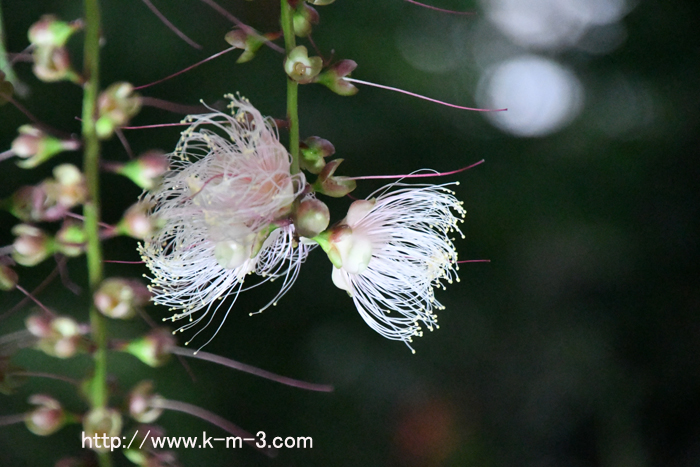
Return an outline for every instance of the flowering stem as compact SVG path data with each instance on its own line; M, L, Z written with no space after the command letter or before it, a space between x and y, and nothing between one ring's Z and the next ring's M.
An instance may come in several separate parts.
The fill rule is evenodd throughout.
M287 82L287 115L289 123L290 140L289 144L292 157L291 168L290 167L291 174L295 174L299 172L299 130L298 107L298 83L292 79L288 77ZM286 54L288 55L296 46L292 15L292 8L287 0L281 0L281 23L284 36Z
M84 87L82 119L82 134L84 142L84 156L83 165L88 188L88 199L84 205L85 228L87 240L86 250L89 285L92 293L99 285L103 276L102 250L99 235L100 200L99 195L99 171L100 143L96 131L96 114L99 89L99 68L100 12L98 0L84 0L85 16L84 73L85 80ZM105 408L108 402L107 375L107 338L105 321L93 304L89 311L92 338L97 347L94 353L95 367L89 396L92 408ZM111 459L108 453L100 453L98 457L100 467L111 467Z
M241 428L227 420L209 411L197 406L184 402L165 399L159 397L154 400L152 404L153 407L185 413L196 417L206 421L226 431L234 436L240 437L248 444L271 457L276 457L277 451L273 448L261 448L257 446L255 437Z

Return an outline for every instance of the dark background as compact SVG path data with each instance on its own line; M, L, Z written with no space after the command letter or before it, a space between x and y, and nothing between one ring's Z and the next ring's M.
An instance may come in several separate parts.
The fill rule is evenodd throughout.
M119 396L141 379L153 379L163 396L203 406L253 432L264 430L270 436L312 436L313 450L284 450L272 461L250 449L179 450L182 465L357 466L615 466L699 466L700 460L700 337L698 103L700 65L696 1L644 1L632 5L619 23L626 32L623 42L605 53L590 53L575 47L540 48L511 44L514 50L554 59L577 75L586 94L581 112L565 129L538 138L517 137L496 129L483 115L441 107L397 94L365 87L353 98L338 97L321 86L301 86L300 95L301 134L323 136L334 143L345 175L406 173L425 166L446 172L485 159L487 163L459 175L458 195L469 212L463 228L467 240L456 242L462 259L491 259L491 263L464 264L460 270L461 282L436 293L447 309L440 313L440 329L415 341L416 356L400 343L383 339L366 326L347 297L330 282L331 265L320 250L310 256L296 284L278 306L252 318L247 316L277 290L271 285L242 297L217 337L205 350L289 376L336 385L334 394L301 391L204 362L190 361L196 383L176 361L153 371L125 354L109 357ZM434 0L440 7L478 10L477 17L457 17L423 9L398 0L342 0L318 10L322 17L313 39L324 52L359 62L354 77L391 85L466 105L475 105L484 56L507 39L488 21L485 2ZM204 48L199 52L177 38L138 0L104 0L103 86L122 79L138 85L154 81L227 47L222 38L232 24L196 0L154 1L164 14ZM285 114L285 80L279 54L264 48L251 63L236 65L236 51L170 81L145 90L142 94L186 104L214 103L226 93L240 91L264 114L282 118ZM0 428L0 466L45 466L64 456L79 455L79 425L69 426L49 437L38 438L20 425ZM44 121L70 132L79 132L81 89L69 83L38 83L26 62L15 67L32 92L22 103ZM70 20L81 16L82 1L2 1L9 51L18 52L27 47L26 30L45 12ZM77 412L85 409L69 385L33 379L14 395L0 397L0 415L24 412L30 393L49 393ZM277 30L278 1L221 0L220 4L263 32ZM104 221L115 222L141 191L118 176L103 175ZM5 198L21 185L40 181L57 162L80 162L80 154L65 154L33 171L21 171L10 161L2 162L0 198ZM30 368L82 377L90 366L87 356L60 362L25 349L13 361ZM76 298L57 281L39 298L61 313L87 320L87 292ZM174 149L180 130L169 128L126 132L136 154L152 148ZM158 422L173 436L224 435L218 429L183 414L167 413ZM426 56L448 53L460 62L427 72L402 53L407 40ZM0 150L7 149L26 118L9 104L0 110ZM116 239L105 244L106 259L138 260L133 239ZM34 288L56 265L50 259L36 269L18 268L23 287ZM133 124L174 123L183 116L146 107ZM136 335L146 329L144 323L109 323L112 336ZM19 329L31 306L0 322L2 335ZM108 264L107 275L141 276L145 266ZM84 258L69 261L71 280L86 288ZM104 159L127 160L124 150L116 139L104 144ZM11 244L10 228L17 220L0 212L2 245ZM23 296L15 292L0 295L0 312L13 307ZM348 200L330 201L334 221L343 217ZM70 41L75 64L80 64L82 34ZM365 181L355 194L362 197L381 185ZM148 312L156 321L169 314L163 307L149 307ZM636 83L624 96L610 83ZM645 108L626 105L643 96ZM119 453L114 464L127 465Z

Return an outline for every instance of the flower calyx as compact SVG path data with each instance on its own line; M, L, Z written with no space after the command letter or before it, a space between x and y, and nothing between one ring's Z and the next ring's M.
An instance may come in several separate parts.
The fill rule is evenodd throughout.
M299 45L290 51L284 63L284 69L288 76L293 80L301 84L307 84L313 82L320 72L323 66L323 60L318 56L309 57L307 47Z
M308 138L300 144L300 155L301 153L300 163L301 167L311 173L318 174L322 171L326 164L325 158L335 154L335 149L332 143L325 139L315 136L313 136Z
M115 130L127 124L129 120L133 117L140 111L142 103L139 95L134 93L134 88L132 84L125 82L118 82L111 85L98 96L98 116L95 128L97 134L100 139L107 139L112 136Z
M348 81L344 79L347 76L357 67L357 63L355 61L346 59L347 60L342 60L329 67L315 78L314 82L324 85L332 91L342 96L351 96L355 94L360 90Z
M341 176L334 176L335 171L344 159L336 159L327 163L319 174L312 187L316 192L332 197L339 198L344 196L353 191L357 186L356 181L350 178Z

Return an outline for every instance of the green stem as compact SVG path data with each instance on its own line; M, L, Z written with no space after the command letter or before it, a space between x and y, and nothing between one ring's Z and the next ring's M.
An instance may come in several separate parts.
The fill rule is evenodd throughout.
M85 18L84 69L84 89L82 119L82 134L84 142L84 170L88 188L88 199L84 206L85 227L87 239L87 247L86 251L89 283L92 292L98 287L103 277L102 251L99 235L100 202L99 191L99 171L100 143L96 131L96 114L99 89L99 69L100 11L98 0L84 0ZM107 374L107 337L105 321L93 304L90 309L91 334L97 348L94 353L95 369L90 391L91 409L107 407L108 401ZM98 456L100 467L111 467L111 459L108 454L103 453Z
M0 6L0 71L4 72L7 80L15 86L15 91L21 95L24 87L19 81L8 59L7 52L5 46L5 41L4 26L1 3Z
M295 174L299 172L299 129L298 106L298 83L290 78L287 78L287 117L289 122L290 142L290 152L292 156L291 173ZM293 9L287 0L281 0L281 24L284 36L286 54L288 55L296 46L292 15Z

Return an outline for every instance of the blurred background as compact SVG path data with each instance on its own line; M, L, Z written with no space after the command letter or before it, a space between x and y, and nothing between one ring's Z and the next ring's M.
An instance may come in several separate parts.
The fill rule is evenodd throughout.
M190 361L195 382L177 361L153 371L128 355L112 354L109 366L121 392L148 377L165 397L200 405L254 433L262 429L270 436L312 436L313 449L283 450L272 460L250 449L181 449L176 453L184 466L502 466L563 467L700 466L700 189L698 122L700 55L697 2L672 0L430 0L433 6L477 12L474 16L449 15L397 0L340 0L318 10L322 18L312 37L325 56L354 59L359 65L352 77L409 90L461 105L506 108L508 112L487 114L450 109L395 93L363 86L355 97L341 97L318 85L300 87L301 135L328 138L345 161L340 171L346 175L399 174L426 167L447 172L485 159L486 163L452 178L468 213L458 245L461 259L491 259L490 263L463 264L459 282L436 294L447 309L439 313L440 329L415 341L415 356L403 344L383 339L362 321L349 298L331 284L331 265L320 250L310 256L297 283L276 308L248 317L276 291L275 284L242 296L208 351L284 375L336 386L331 394L306 392L199 361ZM127 81L139 85L155 81L228 47L222 38L233 24L197 0L152 0L165 16L204 48L196 51L167 29L140 0L104 0L102 82ZM143 95L190 105L219 102L225 93L241 92L265 115L285 116L285 78L278 53L264 48L251 63L237 65L236 51L169 81L144 90ZM0 466L50 466L61 457L81 455L78 424L41 439L19 425L0 428ZM44 122L78 134L82 91L71 83L43 84L32 75L30 63L18 63L15 69L31 93L21 102ZM81 17L81 1L2 0L8 49L18 53L27 46L26 29L45 12L70 20ZM86 320L88 299L84 258L68 261L69 277L84 290L76 297L57 280L38 297L50 308ZM30 393L49 393L77 412L85 408L70 386L33 378L14 395L0 397L0 415L25 412ZM219 0L220 4L260 31L277 31L278 1ZM65 154L35 170L23 171L11 161L2 162L0 198L7 198L21 185L39 182L58 162L80 163L80 154ZM141 191L115 175L103 175L104 221L114 223ZM12 357L16 364L80 378L90 363L86 356L60 361L26 349ZM173 151L180 129L129 130L126 137L137 154L153 148ZM158 422L173 436L224 435L218 429L185 415L167 412ZM0 151L7 149L26 117L9 104L0 109ZM138 261L134 240L115 239L105 244L107 260ZM56 267L49 260L34 269L18 268L21 285L31 290ZM182 115L146 107L132 122L138 125L178 122ZM0 320L1 335L20 330L31 306ZM143 265L107 264L107 275L140 277L147 270ZM110 323L112 335L137 335L148 329L144 323ZM104 145L104 159L124 162L127 153L116 139ZM0 245L11 244L10 227L19 221L0 212ZM21 293L0 294L0 315L20 302ZM333 220L343 218L349 200L330 201ZM81 34L70 41L74 63L81 63ZM382 184L364 181L354 195L364 197ZM147 308L154 321L169 315L164 306ZM115 455L115 465L128 465L122 455Z

